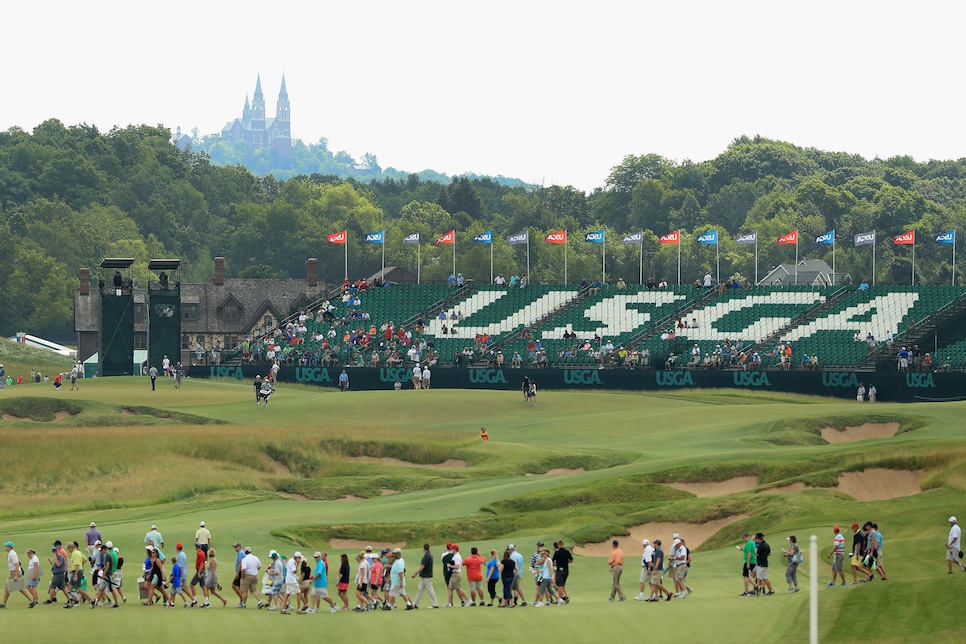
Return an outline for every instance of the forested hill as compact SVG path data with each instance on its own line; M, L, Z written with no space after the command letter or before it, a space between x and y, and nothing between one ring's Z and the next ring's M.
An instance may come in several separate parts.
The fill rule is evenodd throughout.
M401 244L404 236L420 231L423 243L419 248L424 279L444 279L452 268L452 246L432 247L435 237L455 228L458 269L469 279L489 281L491 246L472 243L474 236L492 229L494 270L507 275L526 271L526 245L507 246L504 236L530 230L531 279L541 282L562 282L564 247L544 243L545 233L567 229L570 282L600 274L602 245L583 242L585 232L605 230L608 280L637 281L642 247L621 242L625 234L643 230L644 274L676 280L678 247L657 242L659 236L681 228L683 277L688 282L710 270L714 275L715 247L695 243L696 234L718 229L722 276L754 274L754 246L735 244L737 233L758 232L761 271L794 258L794 249L774 243L779 235L800 230L800 257L831 259L831 245L812 245L814 236L836 229L836 268L858 280L871 277L871 247L853 248L852 234L877 230L877 283L909 283L911 248L892 245L892 237L908 230L917 231L917 283L950 283L950 246L933 242L936 234L965 227L966 160L919 163L908 157L869 161L857 155L801 148L788 143L742 136L711 161L677 163L651 153L617 160L604 185L590 194L566 186L531 188L463 177L440 183L418 178L368 180L315 174L279 181L271 176L260 178L241 166L215 166L205 154L178 150L167 127L132 126L103 133L88 125L67 126L50 119L29 132L14 128L0 134L0 288L0 334L9 335L19 330L61 338L72 330L72 296L80 267L95 268L104 256L136 257L136 285L146 284L149 258L181 257L186 282L212 277L214 256L225 256L227 276L304 278L306 258L318 257L320 275L330 281L343 277L343 247L326 244L327 234L347 230L349 274L353 277L370 274L381 266L382 246L364 243L366 233L386 230L385 261L416 270L417 246Z

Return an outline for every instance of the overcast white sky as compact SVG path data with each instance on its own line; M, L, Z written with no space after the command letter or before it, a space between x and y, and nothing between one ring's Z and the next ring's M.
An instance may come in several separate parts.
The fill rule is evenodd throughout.
M47 118L96 125L105 132L115 125L148 123L212 133L238 115L260 72L271 117L283 72L291 99L293 136L312 143L325 136L332 150L376 154L381 164L412 172L428 168L452 174L468 171L593 190L626 154L656 153L671 159L701 161L718 156L736 136L758 134L802 145L884 158L907 153L919 160L964 158L962 39L966 3L923 1L703 2L493 0L483 3L424 0L302 3L234 1L67 2L56 0L3 7L0 131L16 125L29 130Z

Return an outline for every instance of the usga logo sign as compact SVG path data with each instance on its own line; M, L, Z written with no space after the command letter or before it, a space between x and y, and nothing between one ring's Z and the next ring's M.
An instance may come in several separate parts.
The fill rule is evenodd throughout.
M564 382L567 384L592 385L602 385L598 371L594 370L568 369L564 371Z
M469 379L471 383L478 384L497 384L499 383L506 384L506 380L502 369L469 369Z
M691 372L687 371L659 371L655 372L657 386L673 386L677 387L686 386L693 386L694 382Z

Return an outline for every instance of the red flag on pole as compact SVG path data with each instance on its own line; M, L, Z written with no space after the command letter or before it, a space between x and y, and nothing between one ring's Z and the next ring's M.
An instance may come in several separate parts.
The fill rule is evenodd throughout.
M893 242L896 245L915 245L915 230L900 234L894 237Z
M347 242L347 230L342 231L337 233L329 234L327 237L327 242L330 244L340 244L345 245Z
M435 246L444 245L451 245L455 243L455 230L451 230L438 238L435 242Z
M567 239L567 231L565 230L556 232L548 233L545 239L547 243L556 244L562 244L566 243Z
M680 244L680 230L677 230L664 235L659 238L659 243L664 244Z
M779 237L778 236L777 245L797 245L798 230L795 230Z

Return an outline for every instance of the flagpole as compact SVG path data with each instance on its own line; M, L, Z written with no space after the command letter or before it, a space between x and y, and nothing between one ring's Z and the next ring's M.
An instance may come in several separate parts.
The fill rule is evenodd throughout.
M955 287L956 279L956 265L955 252L956 246L955 241L956 237L955 233L956 233L955 229L953 230L952 259L952 270L951 285Z
M568 276L567 257L568 253L567 248L568 244L567 231L564 231L565 235L565 284L568 283Z
M385 269L385 229L382 235L382 274L383 272L382 278L384 281L385 275L384 276Z
M678 254L677 279L678 286L682 285L681 284L681 254L682 234L679 228L677 232Z
M347 279L348 277L347 262L347 252L348 246L347 239L346 239L344 244L344 266L345 278Z
M490 282L492 285L494 279L493 274L493 244L492 235L491 233L490 250Z
M455 277L456 273L456 248L455 237L455 233L454 231L453 238L453 245L452 243L453 249L452 248L453 257L453 274Z
M642 285L644 284L643 279L643 231L641 231L640 255L640 266L639 270L640 274L640 284Z
M876 232L877 231L873 230L873 251L872 274L872 286L875 287L876 262Z
M421 241L417 241L417 284L421 284Z
M602 242L602 270L601 281L602 283L606 282L606 233L604 236L605 238Z
M912 258L911 275L911 285L914 286L915 284L915 248L916 246L915 241L915 237L913 240Z
M833 267L832 281L832 285L836 285L837 279L836 275L835 250L835 238L833 230L832 249L832 256L833 262L832 269Z
M529 231L527 231L527 272L528 284L531 278L530 271L530 252L529 235Z
M799 252L798 238L799 236L796 230L796 244L795 267L795 285L798 286L798 250Z
M716 278L719 285L721 281L720 278L720 261L719 250L720 246L718 242L717 233L716 235Z
M757 286L759 282L758 255L758 251L757 230L755 236L755 285Z

